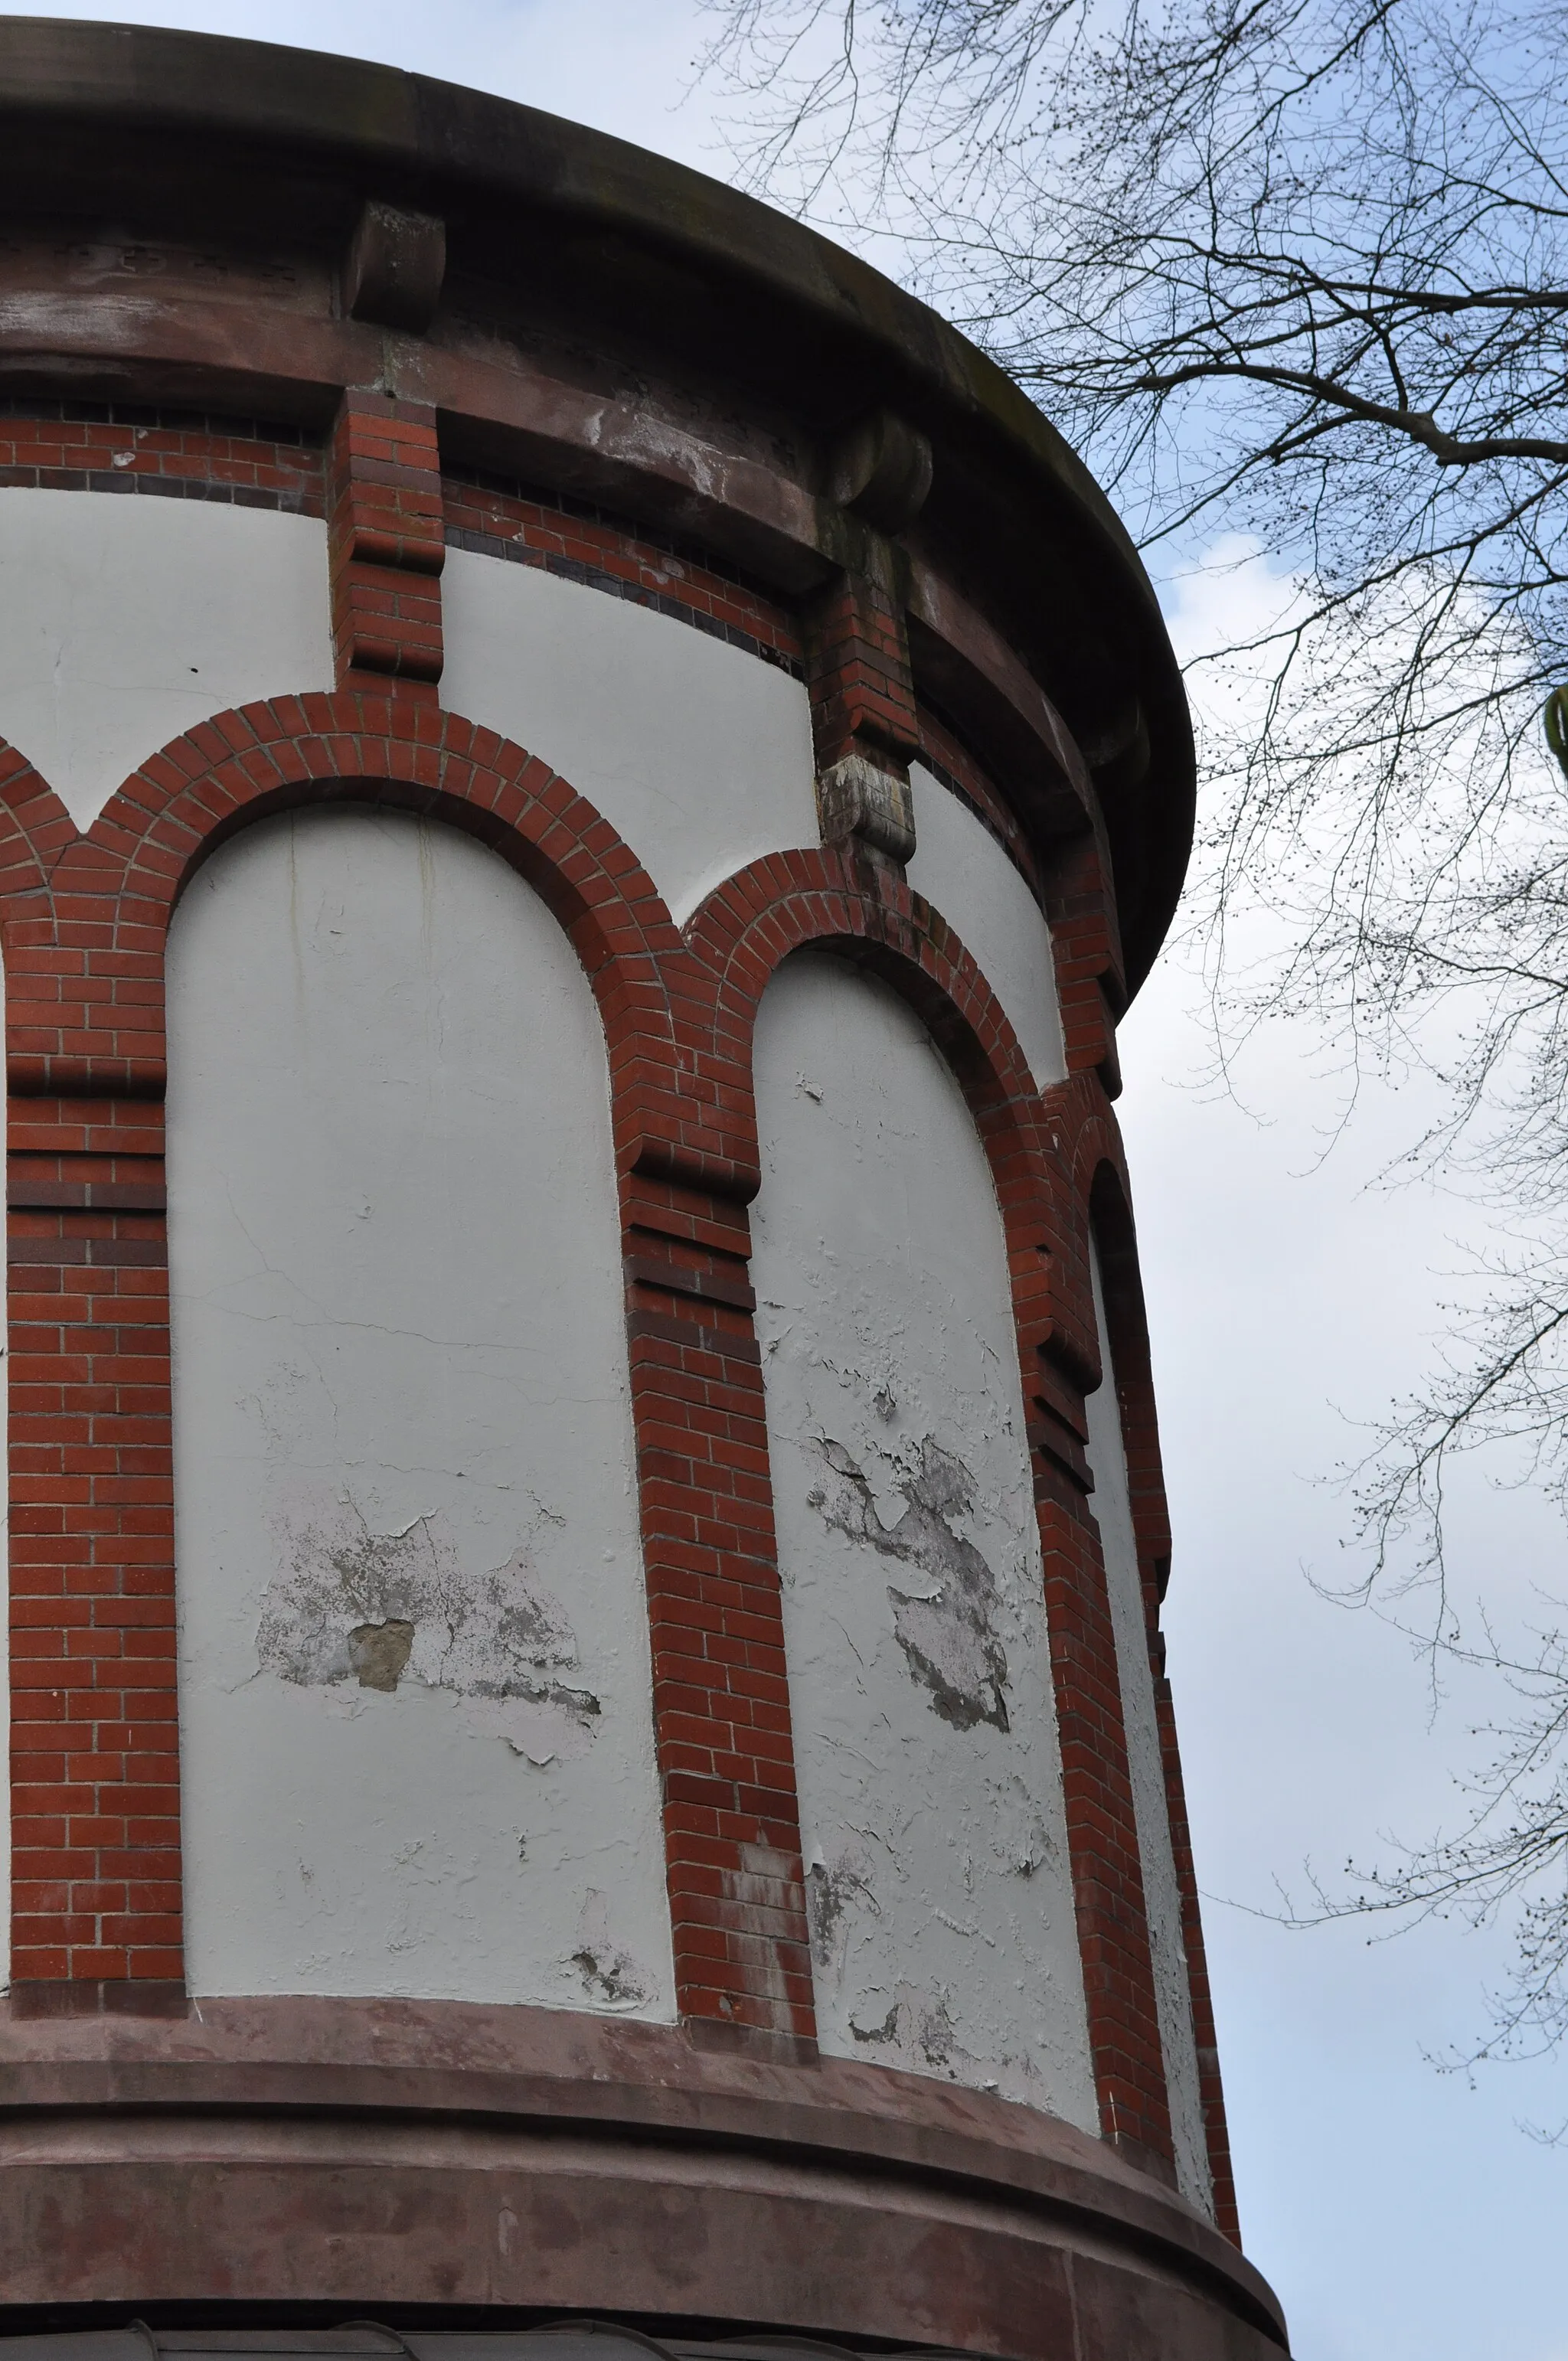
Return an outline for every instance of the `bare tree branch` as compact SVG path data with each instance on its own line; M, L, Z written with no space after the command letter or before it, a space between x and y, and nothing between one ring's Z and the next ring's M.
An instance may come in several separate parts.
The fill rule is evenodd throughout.
M1454 1312L1450 1357L1386 1421L1356 1486L1369 1571L1358 1597L1420 1600L1428 1649L1493 1666L1517 1697L1461 1834L1413 1848L1328 1908L1513 1916L1517 1974L1478 2056L1568 2034L1568 1637L1552 1628L1523 1653L1466 1637L1445 1558L1446 1481L1461 1455L1506 1449L1568 1511L1568 790L1541 746L1541 701L1568 673L1568 120L1558 95L1568 0L707 0L716 27L706 70L729 86L740 175L839 235L894 240L912 284L981 340L1082 449L1146 545L1261 551L1282 570L1280 615L1192 667L1208 781L1189 923L1215 979L1223 1057L1264 1021L1306 1020L1345 1047L1349 1073L1421 1060L1447 1084L1446 1109L1408 1159L1488 1199L1509 1246ZM1260 972L1234 955L1261 914L1286 949Z

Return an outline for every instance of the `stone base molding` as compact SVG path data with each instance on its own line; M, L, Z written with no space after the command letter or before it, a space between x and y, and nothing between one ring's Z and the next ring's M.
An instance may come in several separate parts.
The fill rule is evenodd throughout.
M545 2010L453 2003L289 1997L192 2001L184 2017L1 2017L0 2333L118 2312L236 2320L258 2303L432 2319L427 2307L497 2306L539 2317L567 2311L712 2331L751 2323L829 2339L887 2338L1026 2361L1263 2361L1285 2341L1276 2304L1258 2274L1183 2202L1094 2140L1040 2113L928 2079L838 2060L776 2065L662 2026Z

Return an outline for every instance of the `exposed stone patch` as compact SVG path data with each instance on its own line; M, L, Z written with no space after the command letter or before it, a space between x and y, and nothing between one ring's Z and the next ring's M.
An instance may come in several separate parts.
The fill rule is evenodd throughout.
M959 1730L985 1722L1007 1732L1007 1656L992 1625L1003 1600L994 1576L980 1550L955 1530L952 1519L973 1506L976 1481L965 1464L927 1437L922 1444L919 1467L898 1483L905 1507L894 1526L883 1526L865 1473L842 1444L824 1437L817 1447L838 1483L814 1489L811 1498L830 1527L913 1567L932 1587L921 1591L889 1586L896 1637L914 1677L930 1691L931 1708Z
M408 1667L416 1626L408 1620L394 1618L378 1624L367 1623L356 1626L347 1635L347 1651L351 1668L356 1675L360 1686L386 1693L395 1693L400 1675Z
M563 1677L581 1670L577 1642L562 1604L538 1582L523 1548L499 1568L470 1575L427 1516L397 1533L376 1533L350 1501L327 1515L283 1529L289 1564L267 1587L256 1640L260 1667L301 1686L331 1687L352 1681L369 1690L393 1694L405 1675L457 1695L476 1726L499 1735L537 1764L582 1754L591 1742L601 1708L598 1696Z

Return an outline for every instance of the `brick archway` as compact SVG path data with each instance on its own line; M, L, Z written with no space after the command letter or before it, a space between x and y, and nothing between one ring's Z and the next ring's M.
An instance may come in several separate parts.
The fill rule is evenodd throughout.
M20 2005L167 2007L183 1992L167 1257L163 1177L164 955L170 917L183 885L210 851L253 820L326 800L367 800L438 817L486 840L537 887L569 935L592 984L609 1038L617 1159L623 1171L677 1170L733 1189L712 1120L688 1095L689 1063L676 1058L669 995L686 954L654 888L613 829L563 780L516 747L427 706L349 694L275 700L216 717L148 757L84 833L21 757L0 758L0 922L6 958L10 1194L13 1974Z
M809 946L839 950L875 971L914 1007L942 1050L963 1092L992 1168L1007 1246L1044 1566L1047 1617L1062 1757L1070 1861L1102 2132L1169 2179L1172 2141L1113 1633L1098 1531L1088 1510L1082 1385L1099 1376L1086 1249L1066 1211L1071 1183L1056 1092L1042 1098L1004 1012L959 937L933 906L854 851L828 846L773 855L730 877L694 916L685 931L694 958L714 979L715 1059L751 1159L757 1154L750 1049L761 996L783 960ZM1087 1097L1090 1078L1067 1091Z

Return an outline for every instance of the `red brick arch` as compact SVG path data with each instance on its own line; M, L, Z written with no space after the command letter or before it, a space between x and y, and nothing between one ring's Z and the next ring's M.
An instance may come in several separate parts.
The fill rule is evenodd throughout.
M496 735L433 708L342 693L261 703L217 716L151 755L115 795L88 830L78 834L54 796L29 772L21 806L6 798L17 838L6 866L7 1034L12 1090L156 1096L163 1081L162 957L169 918L183 887L205 858L239 829L273 813L332 800L367 800L441 818L488 843L539 890L572 939L600 1003L616 1085L619 1155L631 1163L659 1149L700 1159L713 1148L693 1107L683 1103L666 970L680 961L681 941L652 882L609 824L548 766Z
M0 740L0 908L5 939L8 948L12 928L47 910L48 880L61 853L81 833L60 797L18 750Z
M638 862L598 813L542 763L424 700L347 692L258 704L203 724L144 763L82 836L32 773L1 774L14 1181L14 1619L23 1709L13 1718L17 1850L14 1960L21 1984L177 1986L181 1962L166 1276L161 1216L162 962L170 917L184 884L214 847L256 818L329 799L371 800L439 817L484 838L536 885L575 941L607 1024L625 1233L630 1338L679 1999L688 2018L762 2042L809 2038L814 2026L762 1384L751 1314L744 1203L759 1181L750 1058L757 1005L779 961L809 944L831 945L877 969L920 1013L963 1087L992 1165L1007 1236L1039 1508L1079 1927L1104 2130L1145 2158L1168 2159L1169 2133L1102 1568L1084 1498L1080 1385L1094 1374L1085 1258L1069 1219L1062 1106L1040 1096L1006 1018L962 944L938 914L888 874L831 847L774 855L726 881L680 936Z
M22 757L0 752L0 923L6 965L10 1232L13 1973L22 1998L45 1989L74 2006L178 1993L182 1974L167 1266L163 1191L164 956L170 917L184 885L214 848L253 820L326 800L368 800L440 818L487 840L537 887L568 932L593 985L609 1038L618 1163L624 1171L675 1172L723 1190L736 1185L710 1111L689 1095L690 1059L677 1055L672 998L689 959L651 881L614 831L567 784L514 745L425 704L343 693L267 702L214 717L144 762L84 834Z
M1172 2143L1113 1637L1097 1529L1087 1510L1081 1385L1099 1375L1085 1248L1063 1216L1070 1167L1063 1161L1063 1109L1040 1093L1005 1014L960 939L933 906L851 850L828 846L771 855L726 881L692 917L685 933L695 961L714 978L715 1065L738 1129L736 1155L757 1156L751 1059L756 1015L768 983L784 958L812 946L843 951L883 977L923 1018L962 1088L991 1164L1006 1238L1043 1554L1047 1614L1062 1756L1071 1868L1102 2125L1104 2134L1169 2178Z

